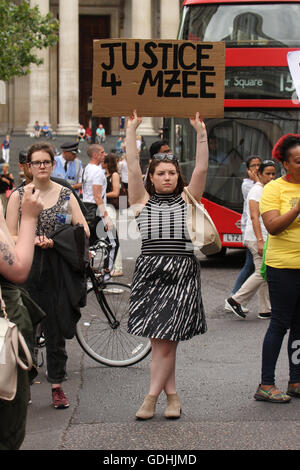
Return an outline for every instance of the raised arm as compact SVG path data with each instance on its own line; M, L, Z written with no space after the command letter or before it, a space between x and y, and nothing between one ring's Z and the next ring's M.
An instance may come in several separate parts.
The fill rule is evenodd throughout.
M126 153L128 169L128 185L129 201L130 205L137 204L145 204L149 198L148 194L145 189L143 181L138 152L136 142L136 130L142 121L142 119L138 117L136 111L134 111L132 116L128 119L126 133Z
M29 273L31 267L34 251L34 245L37 220L39 214L44 207L39 196L39 191L37 190L33 193L34 186L32 184L25 186L22 202L22 216L19 230L18 227L19 201L18 194L13 193L10 199L7 209L8 226L6 223L2 214L2 209L0 212L0 273L7 279L13 282L20 283L25 281ZM15 244L11 235L17 236L17 240ZM12 227L12 233L9 232L10 227Z
M196 132L196 158L195 167L193 171L192 176L188 188L191 193L197 201L200 201L205 187L207 171L208 167L208 159L209 153L208 148L206 127L204 123L200 118L199 114L197 111L195 118L190 119L190 123L194 128Z

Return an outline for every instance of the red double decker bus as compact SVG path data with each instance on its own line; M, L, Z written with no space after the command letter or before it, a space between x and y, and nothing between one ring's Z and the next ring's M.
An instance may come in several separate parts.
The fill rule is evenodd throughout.
M264 159L270 159L273 145L281 135L291 132L300 134L300 105L296 97L287 62L287 52L300 49L299 25L300 21L300 3L288 0L275 1L271 0L258 1L240 0L184 0L178 38L196 41L224 41L226 45L224 119L206 119L210 152L209 168L203 202L213 219L220 234L223 246L222 253L229 247L243 247L240 222L243 205L241 183L246 174L246 161L250 155L259 155ZM186 178L190 178L194 163L195 141L189 122L185 119L174 118L164 120L164 127L173 149L179 158Z

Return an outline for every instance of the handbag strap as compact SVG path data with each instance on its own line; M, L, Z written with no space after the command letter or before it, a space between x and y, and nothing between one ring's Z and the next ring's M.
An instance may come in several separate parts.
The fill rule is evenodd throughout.
M17 343L12 342L17 362L22 369L27 371L31 369L33 364L32 363L32 357L29 349L23 336L20 331L17 330L17 340L20 344L25 354L25 355L28 365L24 364L24 363L19 357ZM0 308L6 320L9 320L8 317L6 310L6 306L2 296L2 292L1 285L0 286ZM18 328L16 326L15 324L11 324L14 328Z
M202 203L197 201L196 200L192 195L187 188L187 186L184 187L184 192L186 193L188 197L193 203L195 205L199 204L202 205Z
M31 354L24 338L20 331L18 331L18 339L19 343L24 351L27 362L27 365L21 360L19 356L18 351L15 351L17 363L23 370L27 371L31 370L33 363Z

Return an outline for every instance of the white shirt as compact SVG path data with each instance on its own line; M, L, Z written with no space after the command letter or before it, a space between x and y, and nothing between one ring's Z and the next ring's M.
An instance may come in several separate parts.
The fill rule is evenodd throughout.
M121 161L119 165L120 165L121 175L121 181L125 183L128 183L128 167L127 162L128 161L124 160L122 161Z
M84 170L83 177L83 186L82 184L83 192L83 202L96 203L93 192L93 185L102 185L102 197L105 204L106 202L106 190L107 182L104 170L99 166L89 163Z
M247 241L257 241L253 228L253 226L250 214L249 205L249 201L252 200L259 202L263 191L263 186L260 182L256 182L251 189L248 194L246 206L247 220L244 239ZM262 217L259 215L259 220L261 228L262 236L264 241L266 240L268 233L263 223Z
M85 137L86 132L84 128L79 128L77 133L79 134L83 134Z
M244 178L242 184L241 189L243 197L244 202L243 205L243 211L241 219L241 229L244 239L244 234L246 226L247 220L247 199L250 189L252 189L253 185L254 185L254 181L249 178Z

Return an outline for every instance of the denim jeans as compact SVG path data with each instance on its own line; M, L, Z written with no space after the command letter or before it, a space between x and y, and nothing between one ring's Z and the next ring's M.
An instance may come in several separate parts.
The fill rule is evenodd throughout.
M262 376L261 383L265 385L271 385L275 384L275 370L283 339L288 329L290 329L288 341L289 379L290 383L296 383L300 382L300 269L279 269L267 266L267 277L272 311L271 316L270 324L264 339L262 353Z
M248 248L246 248L245 261L243 266L237 278L233 288L232 290L232 294L235 294L240 288L243 284L254 271L255 269L253 261L253 257L252 254Z

